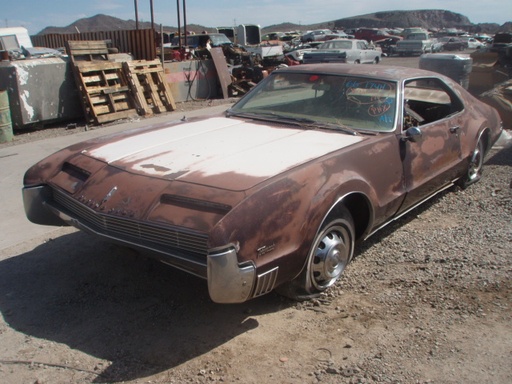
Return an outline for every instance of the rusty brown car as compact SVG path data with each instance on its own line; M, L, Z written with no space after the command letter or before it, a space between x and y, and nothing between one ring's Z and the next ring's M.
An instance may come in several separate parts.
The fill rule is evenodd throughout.
M500 135L502 124L497 111L475 98L451 79L429 71L398 67L321 64L290 67L274 71L224 114L205 118L170 122L77 144L53 154L30 168L25 174L23 193L26 215L32 222L47 225L71 225L98 236L146 251L165 263L207 280L211 300L221 303L243 302L275 290L294 299L310 298L326 290L339 279L354 254L354 245L439 192L456 183L464 187L480 179L485 155Z

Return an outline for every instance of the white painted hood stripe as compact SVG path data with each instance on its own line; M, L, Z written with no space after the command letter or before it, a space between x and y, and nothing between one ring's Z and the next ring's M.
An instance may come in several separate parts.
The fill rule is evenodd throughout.
M242 190L249 188L265 179L330 152L334 151L362 140L361 136L352 136L337 132L328 132L290 128L277 128L261 124L255 124L232 118L224 118L220 117L191 123L182 124L144 133L94 148L86 152L90 156L133 172L161 178L174 179L209 185L221 188Z

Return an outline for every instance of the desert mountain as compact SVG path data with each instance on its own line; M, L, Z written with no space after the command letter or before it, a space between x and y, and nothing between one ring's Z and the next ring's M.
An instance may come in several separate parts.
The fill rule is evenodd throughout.
M474 24L465 16L445 10L417 10L415 11L392 11L380 12L346 18L342 18L317 24L303 25L288 23L263 27L263 31L274 31L301 30L321 28L342 29L365 27L395 27L402 28L416 26L432 29L455 28L470 30L474 32L484 32L493 33L499 30L512 30L512 22L501 26L492 23L480 24ZM91 17L80 19L65 27L57 27L53 26L47 27L38 33L38 35L55 33L60 34L82 32L94 32L116 30L129 30L137 28L135 20L124 20L103 14L99 14ZM187 25L187 30L197 33L205 30L209 32L215 31L215 27L209 26ZM151 22L139 22L139 28L151 28ZM174 31L178 27L170 26L163 26L165 31ZM154 26L159 29L159 25Z

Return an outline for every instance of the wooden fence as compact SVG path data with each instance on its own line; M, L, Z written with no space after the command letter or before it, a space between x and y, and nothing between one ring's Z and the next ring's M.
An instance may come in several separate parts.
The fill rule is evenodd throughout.
M32 44L37 47L44 47L56 49L66 47L66 41L82 41L99 40L107 42L109 47L116 48L122 53L129 53L133 55L134 59L139 60L153 60L157 58L156 49L156 32L152 29L140 29L138 30L126 30L95 32L88 32L69 34L55 34L37 35L31 36Z

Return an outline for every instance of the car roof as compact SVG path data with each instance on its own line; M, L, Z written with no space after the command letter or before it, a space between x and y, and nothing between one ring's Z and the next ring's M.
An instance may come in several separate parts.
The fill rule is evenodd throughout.
M411 78L422 77L439 77L445 79L445 76L431 71L406 67L379 65L370 66L357 64L322 63L320 64L305 64L298 66L292 66L280 69L273 72L293 72L306 73L310 72L337 75L346 75L368 77L377 78L382 80L395 81L400 82Z

